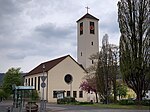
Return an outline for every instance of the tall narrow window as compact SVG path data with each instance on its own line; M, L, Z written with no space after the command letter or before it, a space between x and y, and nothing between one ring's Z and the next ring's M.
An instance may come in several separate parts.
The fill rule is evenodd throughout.
M90 22L90 34L95 34L95 29L94 22Z
M31 78L31 86L33 86L33 78Z
M70 91L67 91L67 97L71 96L70 95Z
M36 91L37 79L35 76L34 83L35 89Z
M82 57L82 53L81 51L81 55Z
M93 46L93 42L91 42L92 47Z
M38 76L38 90L40 90L40 76Z
M28 86L30 86L30 77L28 80Z
M25 85L26 87L27 85L27 80L26 78Z
M83 33L83 23L84 22L80 23L80 35L84 34Z
M79 98L83 98L83 91L79 91Z
M94 60L92 60L92 64L94 64Z
M73 97L76 98L77 96L77 91L73 91Z
M53 91L53 98L57 98L57 91Z

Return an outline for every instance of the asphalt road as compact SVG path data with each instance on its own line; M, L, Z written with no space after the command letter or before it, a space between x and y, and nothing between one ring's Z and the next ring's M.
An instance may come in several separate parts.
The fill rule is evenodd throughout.
M150 110L134 110L118 109L101 109L94 107L87 106L71 105L64 105L52 104L48 103L47 105L47 109L48 111L46 112L150 112ZM13 104L12 103L11 101L2 101L4 102L0 102L0 112L8 112L7 109L9 107ZM22 111L25 112L25 111L26 110Z
M47 104L47 109L52 111L48 111L50 112L150 112L150 110L133 110L119 109L101 109L94 107L86 106L72 105L63 105L51 104Z

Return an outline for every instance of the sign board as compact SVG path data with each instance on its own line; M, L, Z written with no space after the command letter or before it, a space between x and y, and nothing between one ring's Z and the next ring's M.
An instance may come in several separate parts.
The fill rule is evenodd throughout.
M41 85L42 88L45 88L46 87L46 83L42 82Z
M44 82L46 80L47 76L41 76L41 80Z
M15 89L20 90L32 90L36 88L33 86L15 86Z
M63 93L57 93L57 99L63 99L64 97L63 98Z

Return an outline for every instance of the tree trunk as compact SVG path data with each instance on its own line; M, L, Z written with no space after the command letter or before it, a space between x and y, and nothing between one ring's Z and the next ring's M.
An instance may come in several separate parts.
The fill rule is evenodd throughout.
M136 99L137 99L139 105L140 105L142 100L142 96L141 92L137 92L136 95L137 95Z
M98 103L98 99L97 92L95 92L96 98L96 103Z
M114 86L114 101L116 104L117 100L117 95L116 90L116 86Z

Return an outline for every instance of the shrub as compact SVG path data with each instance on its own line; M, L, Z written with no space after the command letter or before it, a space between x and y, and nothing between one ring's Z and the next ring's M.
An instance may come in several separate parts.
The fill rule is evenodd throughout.
M38 92L35 90L32 91L32 97L31 95L32 100L38 100L39 98Z
M39 100L39 96L37 90L28 90L24 91L25 93L24 94L24 98L28 99L29 100L33 100L34 101Z
M121 105L126 105L127 104L127 100L120 100L119 103Z
M127 103L127 105L134 105L136 103L132 100L128 100Z
M150 100L145 100L147 99L141 101L142 106L143 105L146 106L150 106Z
M114 97L113 96L109 96L108 101L109 103L113 103L114 101Z
M79 104L84 105L89 104L93 104L93 102L79 102Z
M124 99L122 100L121 101L120 99L119 104L124 105L134 105L136 103L132 100Z
M76 102L75 98L73 97L65 97L62 99L57 99L57 104L67 104L71 103Z

